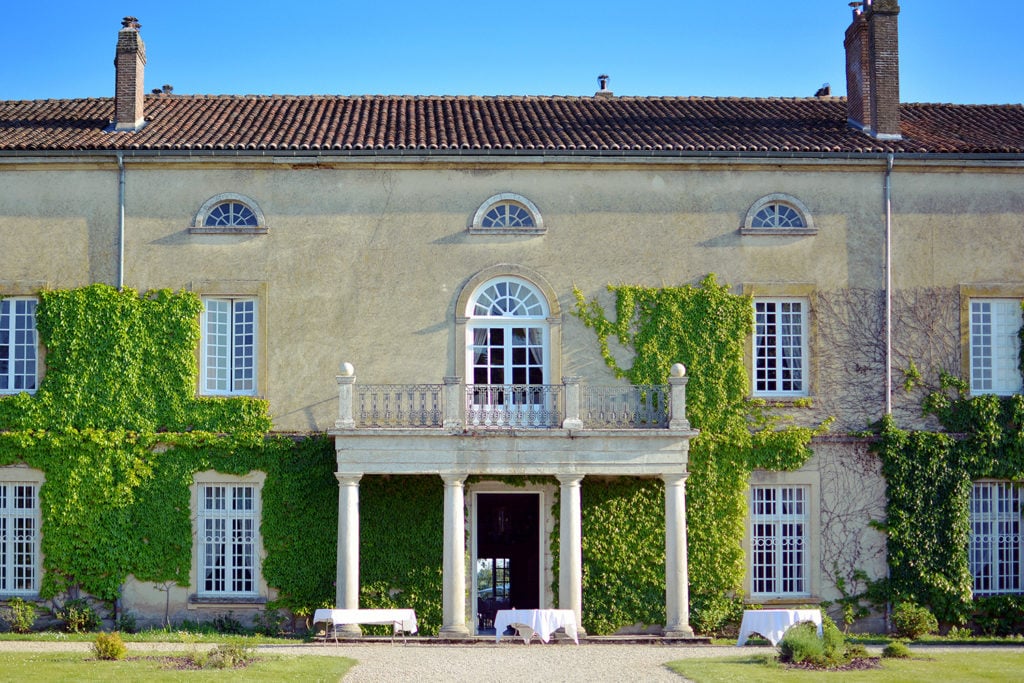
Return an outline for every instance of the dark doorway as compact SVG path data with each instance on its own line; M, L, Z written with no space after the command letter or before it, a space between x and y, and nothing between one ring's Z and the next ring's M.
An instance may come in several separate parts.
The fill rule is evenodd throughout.
M535 609L541 607L540 588L540 498L538 493L515 493L511 494L478 494L476 523L477 559L475 574L477 593L478 633L493 629L494 614L502 608Z

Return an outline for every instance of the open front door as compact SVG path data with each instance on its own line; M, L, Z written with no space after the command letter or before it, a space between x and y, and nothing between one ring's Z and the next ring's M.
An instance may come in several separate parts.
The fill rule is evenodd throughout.
M536 493L484 494L477 495L476 537L477 559L474 571L476 593L477 633L493 632L494 614L501 609L534 609L541 608L540 495Z

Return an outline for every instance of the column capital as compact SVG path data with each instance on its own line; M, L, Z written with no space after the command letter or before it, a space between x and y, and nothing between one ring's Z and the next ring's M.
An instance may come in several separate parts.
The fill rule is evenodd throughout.
M439 475L446 486L456 486L461 487L464 483L468 475L463 473L440 473Z
M363 475L362 473L350 473L334 472L335 476L340 486L347 486L358 485Z
M556 478L562 486L579 486L585 475L584 474L570 473L565 473L561 474L555 474Z
M687 471L682 473L664 473L660 476L666 485L671 485L684 484L688 478L689 474Z

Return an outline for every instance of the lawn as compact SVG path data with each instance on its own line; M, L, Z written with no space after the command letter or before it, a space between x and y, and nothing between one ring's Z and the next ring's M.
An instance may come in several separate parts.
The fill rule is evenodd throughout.
M828 680L837 683L858 683L862 681L878 681L934 683L938 681L1003 681L1020 680L1024 672L1024 653L993 648L986 651L931 653L916 651L911 659L882 659L882 669L828 673ZM779 664L767 663L765 655L748 655L716 659L691 659L675 661L668 664L670 669L698 683L753 682L776 683L780 681L822 681L822 672L790 670Z
M258 655L256 661L241 669L178 670L167 668L161 663L161 657L187 654L184 650L179 653L130 653L128 659L120 661L98 661L92 653L18 652L0 652L0 679L28 682L70 681L99 682L117 681L154 683L162 681L275 681L290 680L338 682L355 663L353 659L324 656L292 656Z

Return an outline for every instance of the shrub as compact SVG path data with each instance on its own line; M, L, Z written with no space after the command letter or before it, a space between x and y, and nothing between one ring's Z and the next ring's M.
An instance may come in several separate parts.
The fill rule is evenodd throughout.
M99 633L93 646L93 650L97 658L101 660L120 660L124 659L127 653L127 649L118 631L116 631L109 633Z
M135 633L138 631L136 618L131 612L123 612L117 620L117 630L121 632L131 633Z
M9 626L11 630L16 633L26 633L30 632L35 621L37 611L35 605L19 597L15 597L10 599L2 615L3 619Z
M86 632L96 630L102 622L94 609L85 599L76 598L67 600L59 611L57 616L64 622L66 631L73 633Z
M246 629L239 620L234 617L230 610L226 615L218 615L213 618L212 623L214 630L219 633L239 635L247 633Z
M285 619L278 610L272 609L269 609L256 613L254 617L254 627L257 633L272 637L281 634L283 624Z
M882 658L908 658L911 656L911 652L908 646L904 642L896 641L889 644L882 650Z
M826 616L822 622L822 636L818 637L816 624L804 623L791 627L785 634L779 645L779 661L786 663L809 663L817 667L826 668L840 665L849 661L857 653L856 648L847 648L845 638L832 619Z
M979 630L986 635L1006 636L1024 632L1024 596L1012 595L1000 595L980 598L976 600L973 619Z
M911 603L899 603L894 609L892 615L892 622L895 635L901 638L916 639L933 632L937 631L938 627L937 619L928 608Z
M973 637L973 631L969 628L963 628L954 626L949 629L946 635L947 638L954 640L966 640Z
M236 668L245 666L251 662L255 657L254 651L252 647L239 640L232 640L218 646L209 652L204 668Z

